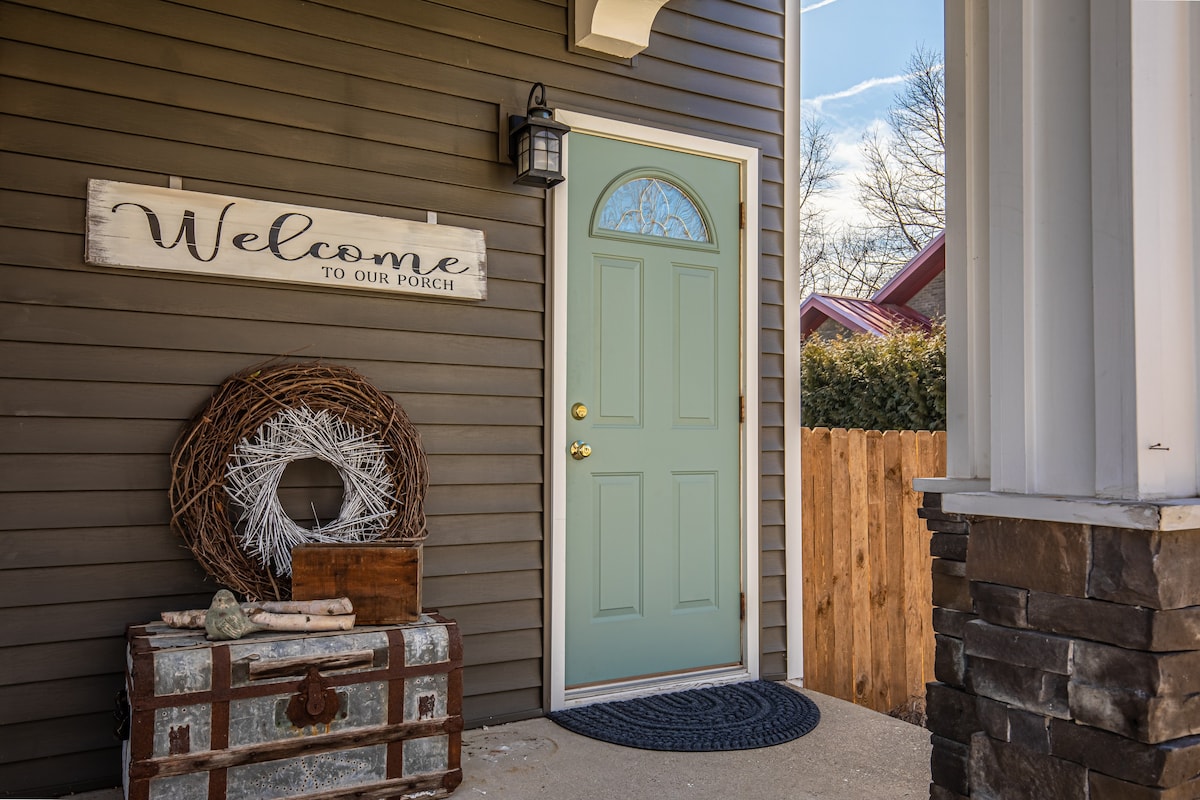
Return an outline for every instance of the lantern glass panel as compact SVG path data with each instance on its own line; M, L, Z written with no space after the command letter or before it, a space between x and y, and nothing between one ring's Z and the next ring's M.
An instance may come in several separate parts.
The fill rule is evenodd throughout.
M524 131L519 135L518 146L518 159L517 157L518 172L521 174L527 173L530 168L530 135L529 131Z
M534 169L539 170L557 169L556 165L551 167L551 155L556 143L556 138L553 133L543 130L536 130L533 135L533 163Z

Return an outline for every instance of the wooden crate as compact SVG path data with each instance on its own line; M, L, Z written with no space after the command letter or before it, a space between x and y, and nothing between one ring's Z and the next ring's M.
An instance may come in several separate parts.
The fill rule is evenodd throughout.
M312 600L346 596L353 604L357 623L363 625L394 624L415 621L421 613L421 547L381 543L360 544L309 544L296 547L292 552L292 597L298 600Z
M232 800L444 797L460 783L462 647L456 623L434 615L426 615L408 625L355 628L348 632L308 634L259 632L235 641L207 642L203 631L177 630L158 623L129 627L127 687L131 710L130 738L126 745L125 789L128 800Z

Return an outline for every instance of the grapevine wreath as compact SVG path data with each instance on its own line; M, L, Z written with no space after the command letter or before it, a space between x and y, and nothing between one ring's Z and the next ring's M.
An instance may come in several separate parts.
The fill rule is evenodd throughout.
M301 543L385 541L418 545L426 536L423 502L428 483L427 466L419 435L401 408L389 397L349 367L313 362L252 367L226 379L178 438L171 455L171 524L212 578L252 600L285 599L290 596L291 547ZM283 510L276 491L288 463L315 457L333 465L342 477L344 493L338 518L310 529L299 526Z

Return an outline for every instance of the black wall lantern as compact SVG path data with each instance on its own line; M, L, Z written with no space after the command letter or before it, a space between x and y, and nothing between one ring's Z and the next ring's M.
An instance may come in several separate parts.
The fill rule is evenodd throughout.
M517 166L516 184L548 188L563 182L562 143L563 136L570 131L570 127L553 119L553 110L545 106L545 86L540 82L534 84L529 95L527 116L509 116L509 157Z

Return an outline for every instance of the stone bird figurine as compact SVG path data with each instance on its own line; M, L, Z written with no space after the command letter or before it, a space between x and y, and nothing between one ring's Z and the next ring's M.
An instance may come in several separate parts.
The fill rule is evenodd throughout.
M205 629L208 640L233 640L256 631L265 630L265 627L250 621L231 592L222 588L215 594L211 605L205 613Z

